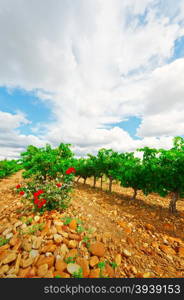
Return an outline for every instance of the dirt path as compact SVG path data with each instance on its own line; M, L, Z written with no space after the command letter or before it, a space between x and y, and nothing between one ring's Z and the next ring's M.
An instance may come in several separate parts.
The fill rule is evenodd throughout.
M62 214L68 216L82 220L85 231L88 237L102 242L105 246L106 250L106 254L105 258L113 261L119 254L121 257L121 264L118 270L116 277L184 277L184 220L183 213L184 205L182 201L178 204L179 213L176 217L168 213L168 203L169 199L164 199L155 195L150 195L146 198L140 191L136 201L129 200L132 194L132 189L124 189L114 184L112 193L105 191L108 186L106 182L104 185L104 191L99 190L99 181L95 190L92 186L92 181L88 179L88 184L84 185L80 182L75 184L75 188L73 192L71 206ZM21 171L7 179L0 181L0 226L4 219L9 220L21 206L20 197L13 194L11 188L22 182ZM56 219L61 217L55 213Z
M6 178L0 181L0 221L4 216L8 216L9 213L21 205L17 198L12 194L11 189L15 187L18 184L22 182L22 171L19 171L19 172L15 174L8 178Z

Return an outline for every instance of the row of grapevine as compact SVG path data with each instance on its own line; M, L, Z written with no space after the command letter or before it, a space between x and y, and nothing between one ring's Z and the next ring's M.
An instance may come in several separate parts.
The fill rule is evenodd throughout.
M21 169L22 167L21 163L17 160L3 160L1 161L0 162L0 179L2 179L15 173Z
M147 147L137 150L143 153L143 158L141 159L135 156L133 152L118 153L110 149L100 149L96 156L89 154L87 158L82 158L76 159L70 148L70 144L60 144L58 148L52 149L50 145L47 145L43 148L38 148L33 146L29 146L26 152L22 153L22 161L25 171L23 174L24 177L28 177L35 176L44 180L49 179L53 179L63 175L68 167L74 167L76 171L77 181L81 178L83 178L85 183L87 178L94 177L94 187L95 187L97 179L101 179L101 188L102 186L102 179L104 175L109 181L109 191L112 192L112 185L113 181L120 182L121 186L126 187L131 187L134 191L132 199L136 199L137 191L140 190L146 195L153 192L157 193L161 196L171 195L171 199L169 209L172 213L176 211L176 203L178 199L183 197L184 193L184 139L180 137L174 138L173 146L170 150L160 149L156 149Z
M176 201L184 196L184 139L180 137L175 137L172 148L168 150L162 149L157 149L146 147L137 150L143 153L143 158L141 159L135 156L133 152L129 153L119 153L112 150L103 149L99 150L97 156L88 155L88 159L79 159L76 165L77 175L85 180L89 177L94 176L94 187L97 178L101 178L104 174L109 180L109 190L111 193L113 180L119 181L122 187L130 187L134 189L133 199L135 199L138 190L141 190L146 195L153 192L157 193L161 196L171 195L171 199L169 209L172 213L176 211Z

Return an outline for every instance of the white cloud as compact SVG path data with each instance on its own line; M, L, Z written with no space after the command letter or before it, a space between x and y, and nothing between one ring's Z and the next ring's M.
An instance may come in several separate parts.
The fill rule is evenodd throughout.
M168 136L168 135L172 136L179 135L183 135L184 131L184 119L183 121L184 110L180 112L175 110L172 111L167 113L167 112L163 114L159 113L151 116L146 116L141 124L140 128L138 128L137 133L140 137L144 137L146 136L148 137L153 136L151 137L158 136Z
M183 67L183 60L179 60L168 65L168 59L172 58L175 40L184 35L184 25L181 20L184 16L183 1L157 0L61 0L52 1L48 0L33 1L23 0L0 0L0 42L1 46L0 57L0 85L10 87L18 87L28 90L38 89L37 95L44 101L49 101L52 107L52 111L55 116L55 122L45 126L46 135L42 138L33 135L27 136L18 132L18 128L25 120L15 119L15 128L11 128L11 115L7 124L10 134L6 139L7 146L11 141L11 134L16 130L14 141L10 149L16 149L16 139L19 146L25 147L26 143L30 142L39 144L46 140L55 145L62 141L71 142L78 153L94 152L98 147L112 147L119 151L124 151L132 150L142 145L148 144L156 147L162 145L168 147L173 135L181 134L184 125L181 116L183 109L182 103L183 85L182 77ZM134 140L123 130L119 128L108 129L106 124L119 122L130 116L138 116L142 118L142 123L137 132L144 140Z
M184 131L184 122L183 118L184 112L184 82L182 79L184 71L184 58L177 60L170 64L157 69L153 72L147 83L148 88L144 95L144 104L143 119L142 123L138 129L137 132L138 135L143 137L148 136L161 136L168 135L172 136L179 135L183 135Z
M17 114L13 114L15 115L9 113L0 111L0 125L1 123L0 131L5 133L6 132L15 128L20 127L21 124L28 124L30 123L22 113Z
M42 140L35 136L31 135L25 135L20 133L18 129L21 125L30 123L30 121L26 119L26 117L20 113L14 114L12 114L0 111L0 147L1 151L0 155L0 159L7 158L12 158L14 159L19 157L20 152L24 151L27 145L29 145L33 144L38 147L42 146L44 145L46 141Z

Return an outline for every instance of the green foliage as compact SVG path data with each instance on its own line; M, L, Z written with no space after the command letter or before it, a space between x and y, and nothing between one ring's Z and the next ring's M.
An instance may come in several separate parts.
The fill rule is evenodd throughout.
M72 275L73 278L83 278L83 272L81 267L78 272L74 272Z
M26 216L22 216L20 219L20 220L22 223L26 223L27 219L27 217Z
M22 169L22 165L20 161L18 160L3 160L1 161L0 162L0 179L4 178L11 175L15 173L21 169Z
M94 171L90 163L90 160L88 159L81 158L77 160L76 159L75 166L76 172L76 176L79 176L85 180L93 175L93 171Z
M61 187L57 187L57 181L53 180L52 181L46 180L45 182L35 181L37 180L33 180L29 182L28 182L26 186L20 189L24 191L24 193L25 193L23 197L33 204L35 212L36 211L42 212L49 210L63 210L65 209L69 206L70 200L69 192L70 193L72 189L72 182L67 183L63 183ZM45 205L39 206L39 205L43 200L45 201ZM40 195L36 195L39 191L43 191Z
M147 187L145 184L145 177L143 164L142 164L140 159L136 157L134 157L134 153L125 153L124 158L122 162L122 164L119 169L118 175L117 176L120 182L123 187L130 187L134 189L134 197L135 199L137 189L138 190L143 190L141 191L145 192L145 187Z
M6 238L0 236L0 247L8 243L10 239L6 239Z
M109 190L111 193L112 187L112 181L114 180L118 180L119 178L119 171L123 161L124 155L123 153L119 154L119 153L114 151L111 149L100 149L97 156L98 160L99 169L101 170L101 173L105 175L109 180Z
M179 198L184 196L184 143L184 139L180 137L175 137L173 141L173 148L167 150L165 149L151 149L147 147L139 150L144 151L143 157L144 179L145 181L144 186L145 184L144 192L153 192L157 193L161 196L165 196L171 193L173 196L170 202L169 208L172 213L176 211L176 202Z
M66 175L66 170L72 166L77 170L75 176L83 178L85 184L86 178L94 177L94 188L96 184L96 179L105 177L109 182L109 191L112 191L112 181L119 182L124 187L131 187L134 191L134 200L139 189L146 195L153 192L158 194L163 197L170 194L173 195L170 205L172 213L175 210L176 202L180 197L184 197L184 138L176 136L173 140L173 147L170 149L158 149L146 147L136 150L143 154L142 159L135 157L134 152L126 153L119 153L110 149L100 149L96 156L89 154L87 158L83 158L75 159L69 144L65 144L61 143L58 148L52 149L49 144L42 148L38 148L33 146L28 146L27 150L21 154L21 158L22 166L25 170L24 175L25 178L32 178L32 182L33 186L31 188L31 183L27 190L23 188L19 190L25 192L24 198L35 199L30 195L39 189L43 189L45 193L40 196L47 200L48 205L44 204L40 210L41 214L45 209L55 209L66 208L69 203L69 193L71 190L74 177L73 173ZM7 165L7 161L0 162L0 178L6 176L2 173L3 165ZM56 182L63 184L60 190L56 188ZM79 233L83 231L83 227L78 225L77 230ZM15 160L12 164L16 165L18 164Z
M96 229L93 227L91 228L90 228L86 231L90 234L94 233Z
M79 219L76 219L76 221L78 225L82 225L83 223L84 222Z
M25 223L26 225L30 225L32 223L33 219L33 217L32 219L31 217L27 219Z
M67 216L67 217L62 218L61 220L64 221L64 225L69 225L71 223L72 219L72 218Z
M42 214L47 210L52 210L56 209L60 210L68 207L70 200L69 192L71 192L73 183L75 169L71 166L75 163L74 155L70 149L70 144L64 144L62 143L56 148L53 149L48 143L45 147L40 148L30 145L25 152L21 153L21 159L22 165L24 169L23 176L25 178L31 178L31 182L30 180L25 187L18 188L19 194L23 196L23 199L26 199L32 202L36 211L38 211Z
M167 150L165 149L158 149L146 147L136 150L143 153L143 157L142 159L135 157L133 152L127 153L118 153L110 149L99 149L97 156L95 156L88 154L89 159L79 159L76 164L77 166L77 175L85 179L94 175L94 186L95 186L97 178L104 176L109 179L109 192L112 188L112 181L120 182L123 187L132 187L134 191L134 200L139 189L146 195L153 192L157 193L163 197L171 193L174 195L171 201L176 202L179 197L184 197L184 138L180 137L175 137L173 141L173 148ZM172 211L175 209L173 205Z
M103 271L106 265L106 262L99 262L97 265L100 270L100 278L105 278L108 277L103 275Z
M105 268L106 264L105 262L100 262L97 264L98 268L102 269Z
M90 154L88 154L88 167L91 171L91 176L95 176L96 178L100 178L103 174L102 168L99 162L99 161L98 157Z
M90 246L90 241L89 243L90 239L88 236L84 236L82 240L83 243L85 243L87 248L91 247Z
M183 181L184 175L184 151L179 150L175 148L168 150L161 150L159 154L159 167L157 170L157 175L159 171L159 177L157 180L159 179L159 188L157 192L161 194L164 192L165 193L176 192L178 193L180 197L182 197L184 193L184 179Z
M77 229L75 230L79 233L83 233L81 232L85 231L85 229L82 225L82 221L78 219L76 220L77 222ZM67 216L61 219L64 223L64 225L69 225L71 223L72 219L72 218Z
M113 151L112 149L100 149L97 156L98 158L98 163L104 175L105 175L108 177L114 177L115 180L116 176L116 164L118 160L118 153Z
M113 262L110 262L110 264L113 269L117 268L118 264L117 266L117 263Z
M173 145L174 147L173 148L179 151L184 151L184 139L181 137L178 136L174 138L173 141Z
M64 260L65 262L65 263L69 264L70 263L75 263L76 257L69 257Z
M21 232L21 234L25 235L26 234L30 234L30 235L34 234L39 231L42 231L44 229L45 223L41 223L39 224L35 224L31 226L28 227L27 230Z
M34 177L38 180L43 181L50 179L62 178L62 176L68 168L70 166L74 163L73 153L70 149L70 144L65 144L61 143L58 148L52 149L49 144L42 148L38 148L34 146L28 146L26 151L21 154L23 167L25 170L23 173L23 177L26 178Z
M32 217L27 218L26 216L22 216L20 219L20 221L23 221L21 222L27 224L25 225L30 225L32 223L33 219Z
M161 196L165 196L171 192L178 193L181 198L184 192L184 159L184 139L178 137L174 138L174 147L168 150L162 149L157 150L146 147L140 150L144 152L143 159L143 164L145 180L145 184L146 188L161 195Z
M79 232L79 234L85 231L85 229L82 225L78 225L76 230L78 234Z

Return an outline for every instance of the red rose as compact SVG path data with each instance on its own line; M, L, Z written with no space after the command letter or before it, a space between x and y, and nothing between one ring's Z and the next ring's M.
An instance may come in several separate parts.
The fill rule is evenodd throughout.
M26 193L24 191L19 191L21 192L18 194L23 195Z
M35 203L37 205L39 202L40 201L36 198L34 201L34 205Z
M42 190L40 190L36 192L35 191L34 196L35 198L44 193L44 191Z
M40 201L38 204L38 208L41 208L42 207L42 203Z
M39 190L38 193L39 195L44 193L44 191L43 190Z
M75 168L71 167L67 169L65 173L67 174L76 173L76 172Z
M42 205L46 204L46 199L42 199L42 203L41 201Z
M22 186L19 184L15 187L18 189Z
M59 183L55 185L57 185L57 187L61 187L62 185L63 184Z
M46 204L46 200L45 199L41 199L41 200L36 199L34 202L36 205L37 203L38 208L42 208L43 205Z

